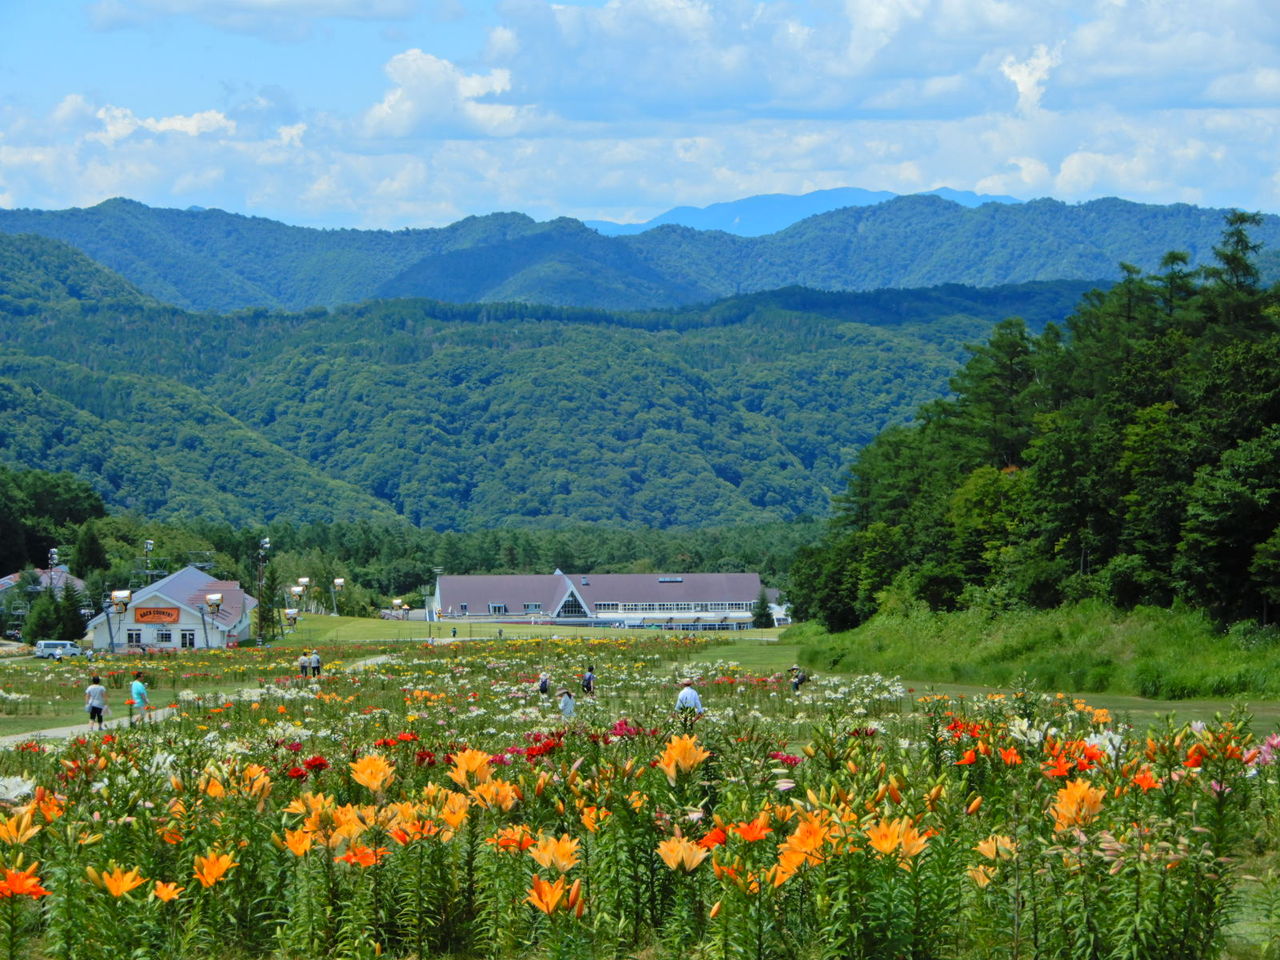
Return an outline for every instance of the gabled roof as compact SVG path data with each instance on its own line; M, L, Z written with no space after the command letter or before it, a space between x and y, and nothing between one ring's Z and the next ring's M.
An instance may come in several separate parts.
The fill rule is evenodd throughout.
M206 610L205 615L213 625L226 629L235 626L245 614L257 607L257 601L243 590L237 581L219 581L196 567L188 566L162 579L134 591L130 603L130 609L164 602L177 604L198 615L202 606L206 606L206 596L211 593L222 593L222 603L216 617ZM93 625L104 615L100 614L89 623Z
M592 605L601 602L754 602L758 597L761 584L757 573L679 573L673 574L594 574L576 577L574 582L583 597Z
M490 603L505 603L510 614L524 613L524 603L539 603L541 611L548 615L554 614L570 590L564 574L545 575L444 575L439 578L438 595L441 608L445 614L460 614L462 603L467 605L469 614L487 613Z
M71 583L77 591L82 593L86 590L84 581L71 575L64 565L49 569L34 568L33 572L39 577L39 584L42 589L47 589L52 582L56 590L60 591L66 583ZM0 578L0 594L16 586L25 571L20 571Z
M452 575L439 577L438 600L443 614L460 614L464 602L469 615L486 614L490 604L506 604L508 615L523 614L525 603L541 603L541 613L554 616L570 593L576 594L590 615L598 602L638 603L659 602L754 602L758 597L761 584L757 573L646 574L565 574L558 570L551 575Z

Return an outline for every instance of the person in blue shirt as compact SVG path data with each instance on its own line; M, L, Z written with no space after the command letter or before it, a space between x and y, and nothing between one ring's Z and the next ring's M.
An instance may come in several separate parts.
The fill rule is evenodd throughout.
M145 714L149 704L148 690L142 679L142 671L134 671L134 678L131 685L131 697L138 712L139 719L145 720Z
M559 691L561 697L560 704L560 709L562 714L565 719L569 719L573 717L575 712L575 700L572 692L566 688Z
M694 680L687 679L682 682L682 688L677 698L675 708L677 712L687 710L692 711L699 715L703 714L704 710L698 693L694 687Z

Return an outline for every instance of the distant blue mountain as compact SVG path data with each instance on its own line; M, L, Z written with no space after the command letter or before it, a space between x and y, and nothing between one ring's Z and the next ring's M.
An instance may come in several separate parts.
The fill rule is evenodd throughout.
M604 236L634 235L662 225L673 224L700 230L718 230L741 236L754 237L775 233L807 217L847 207L875 205L900 195L886 191L871 191L851 186L811 192L803 195L769 194L712 204L706 207L678 206L642 223L620 223L592 220L582 222ZM976 207L986 203L1020 203L1019 199L1009 196L985 195L943 187L927 192L966 207Z

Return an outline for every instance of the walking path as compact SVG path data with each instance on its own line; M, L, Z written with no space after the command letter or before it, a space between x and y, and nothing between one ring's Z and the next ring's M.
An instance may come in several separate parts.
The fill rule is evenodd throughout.
M87 722L69 726L42 729L0 736L0 749L10 748L27 742L43 740L58 740L81 736L86 736L98 732L96 728L91 728ZM384 654L362 659L343 666L342 671L352 671L370 668L393 659L394 654ZM163 721L177 714L174 708L166 706L147 712L145 723L149 724ZM104 727L107 731L129 726L130 720L126 709L126 714L111 718L105 722Z

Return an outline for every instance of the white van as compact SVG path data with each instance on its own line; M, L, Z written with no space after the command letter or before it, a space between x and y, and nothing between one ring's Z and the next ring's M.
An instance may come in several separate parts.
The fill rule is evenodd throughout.
M75 656L80 656L83 652L79 645L73 642L63 641L38 641L35 648L35 657L40 658L53 658Z

